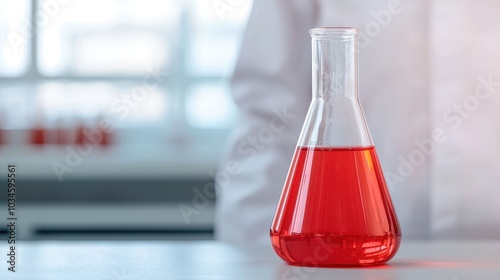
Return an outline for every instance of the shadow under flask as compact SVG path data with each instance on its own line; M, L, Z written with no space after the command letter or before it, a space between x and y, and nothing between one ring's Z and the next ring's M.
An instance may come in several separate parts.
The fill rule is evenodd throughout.
M356 28L327 27L311 29L312 42L313 82L313 96L272 224L270 233L272 246L277 255L290 264L304 266L363 266L383 264L392 258L398 250L401 238L400 227L358 97L358 48L358 32Z

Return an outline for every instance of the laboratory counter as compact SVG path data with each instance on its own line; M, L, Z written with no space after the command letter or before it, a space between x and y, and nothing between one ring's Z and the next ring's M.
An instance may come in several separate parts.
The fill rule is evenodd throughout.
M428 242L403 240L398 254L387 264L382 266L359 268L322 268L289 266L276 256L269 245L261 248L253 247L232 246L214 241L43 241L17 242L15 250L15 263L7 263L10 254L7 242L2 240L0 248L2 257L0 279L21 279L26 280L49 279L96 279L119 280L148 279L240 279L288 279L292 280L317 279L395 280L400 279L431 280L500 279L500 241L436 241ZM16 272L9 271L10 264L15 265Z

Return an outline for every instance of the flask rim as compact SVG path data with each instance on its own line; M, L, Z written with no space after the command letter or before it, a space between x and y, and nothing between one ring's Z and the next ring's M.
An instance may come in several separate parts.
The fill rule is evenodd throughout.
M310 29L309 32L312 38L315 39L324 39L335 38L344 37L357 36L358 34L358 29L357 27L341 26L338 27L334 26L329 26L325 27L319 27Z

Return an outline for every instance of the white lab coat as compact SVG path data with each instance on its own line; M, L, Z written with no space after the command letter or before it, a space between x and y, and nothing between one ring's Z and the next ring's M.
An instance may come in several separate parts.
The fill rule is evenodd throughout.
M216 177L218 192L215 231L217 238L226 242L248 244L268 244L270 226L311 97L311 57L309 29L320 26L357 26L360 30L360 98L372 136L380 158L405 238L431 238L500 237L500 174L500 0L431 0L427 1L393 0L314 1L310 0L255 0L245 34L238 62L231 83L234 99L239 109L240 117L229 143L227 152Z

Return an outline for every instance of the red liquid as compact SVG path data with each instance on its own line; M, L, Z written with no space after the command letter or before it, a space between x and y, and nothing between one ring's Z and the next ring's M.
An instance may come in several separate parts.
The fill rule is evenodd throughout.
M401 232L374 147L330 148L309 148L299 147L296 151L271 229L271 239L273 248L277 254L289 264L307 266L338 266L383 264L394 256L400 244Z

